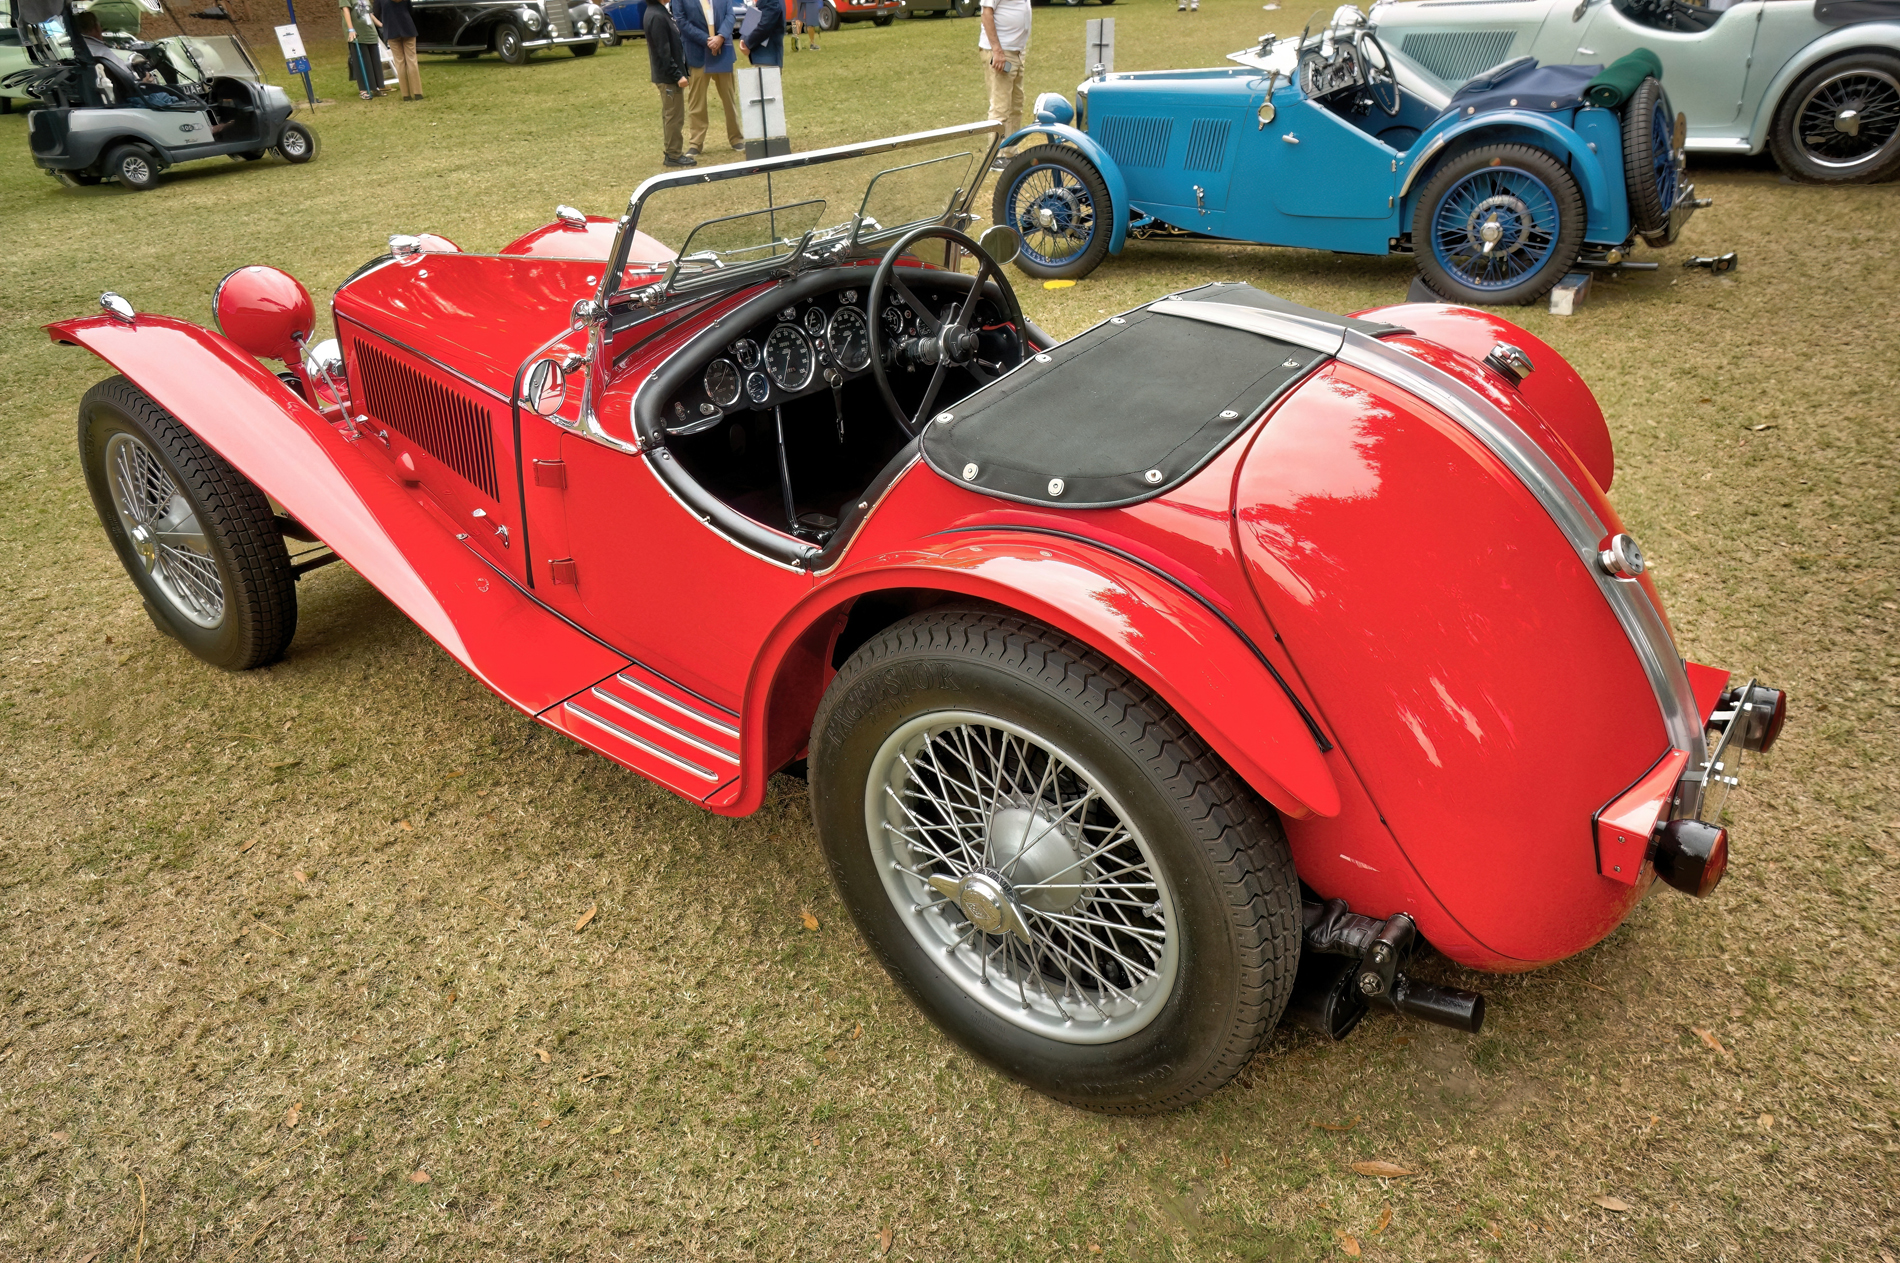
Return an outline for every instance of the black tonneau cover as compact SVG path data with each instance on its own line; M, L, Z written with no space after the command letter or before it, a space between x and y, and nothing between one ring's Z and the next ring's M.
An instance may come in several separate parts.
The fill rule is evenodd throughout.
M1204 466L1292 386L1331 356L1325 352L1253 331L1168 315L1147 306L1129 311L1053 348L956 404L927 427L921 443L926 462L941 476L1007 499L1053 507L1094 508L1126 506L1166 493ZM1170 296L1178 300L1253 308L1376 336L1394 327L1315 311L1242 284L1214 284Z

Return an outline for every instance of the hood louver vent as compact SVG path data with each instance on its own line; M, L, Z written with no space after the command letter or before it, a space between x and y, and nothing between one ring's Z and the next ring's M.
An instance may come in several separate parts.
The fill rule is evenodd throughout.
M1118 164L1127 167L1160 167L1165 164L1172 128L1172 119L1163 117L1115 116L1101 119L1097 125L1094 135Z
M353 374L362 410L400 433L493 500L499 500L493 445L492 420L488 409L463 393L432 379L363 339L352 339L357 371Z
M1481 72L1504 61L1507 57L1514 41L1514 32L1494 30L1440 33L1414 33L1404 35L1400 45L1402 53L1416 62L1429 73L1454 86L1460 85Z
M1183 168L1194 171L1219 171L1224 165L1225 150L1231 129L1231 121L1226 119L1197 119L1191 126Z

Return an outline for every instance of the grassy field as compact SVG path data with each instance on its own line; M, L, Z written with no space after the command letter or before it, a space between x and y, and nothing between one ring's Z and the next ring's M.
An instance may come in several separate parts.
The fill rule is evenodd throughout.
M1571 358L1600 393L1619 449L1616 500L1655 564L1685 652L1790 688L1788 733L1741 790L1730 878L1702 905L1662 890L1598 949L1536 975L1484 981L1492 1016L1481 1039L1377 1016L1338 1046L1282 1031L1237 1084L1188 1112L1110 1121L1053 1105L974 1065L900 998L852 933L821 869L802 784L781 778L762 812L742 822L710 817L511 713L344 566L309 576L289 660L245 677L215 673L155 634L94 520L73 451L73 407L103 366L38 331L116 288L142 309L207 320L211 288L233 266L268 261L296 272L319 299L397 231L436 231L486 250L546 220L557 201L612 214L661 156L642 46L528 64L424 60L425 102L356 101L337 44L316 39L324 152L314 165L208 163L176 171L156 193L61 189L28 165L22 117L0 117L0 391L7 427L0 476L0 1258L64 1263L190 1259L1168 1259L1882 1259L1900 1254L1896 913L1900 913L1899 520L1900 398L1900 187L1827 190L1785 185L1764 161L1697 170L1714 199L1655 273L1610 281L1576 318L1518 317ZM845 29L786 67L793 138L804 148L980 116L973 22L938 19ZM1402 296L1410 263L1265 249L1149 244L1064 292L1022 286L1029 313L1058 334L1173 288L1228 277L1342 312ZM1284 15L1217 0L1190 18L1160 0L1115 5L1122 69L1211 63ZM1038 9L1030 91L1073 88L1088 9ZM1733 249L1744 262L1732 278L1682 270L1682 257ZM1382 1181L1349 1169L1373 1158L1418 1172Z

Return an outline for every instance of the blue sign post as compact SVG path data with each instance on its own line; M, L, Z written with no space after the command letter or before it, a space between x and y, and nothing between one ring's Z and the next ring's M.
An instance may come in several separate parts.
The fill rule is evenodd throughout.
M309 61L304 52L300 35L296 29L296 19L293 0L285 0L291 24L286 28L278 28L278 35L289 73L301 76L310 108L314 111L317 103L309 74Z

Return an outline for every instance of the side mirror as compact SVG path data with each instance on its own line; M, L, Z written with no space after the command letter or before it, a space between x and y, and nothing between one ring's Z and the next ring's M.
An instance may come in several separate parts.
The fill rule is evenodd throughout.
M524 381L519 403L537 415L548 418L558 412L566 398L566 375L560 363L551 359L542 359L531 367Z
M1017 230L1009 225L993 224L979 236L978 245L1000 265L1005 265L1016 259L1021 250L1022 240Z

